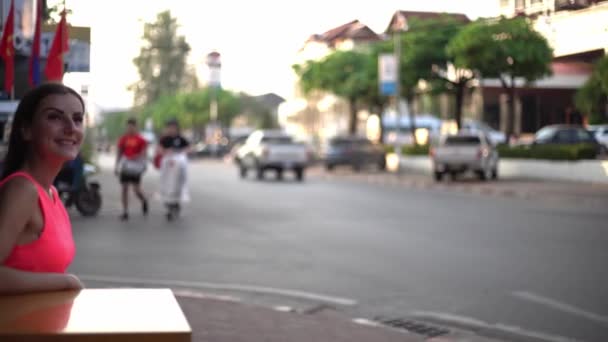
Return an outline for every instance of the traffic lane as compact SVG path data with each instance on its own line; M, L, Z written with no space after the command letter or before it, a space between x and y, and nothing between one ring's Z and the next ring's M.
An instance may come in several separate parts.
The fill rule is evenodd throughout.
M454 253L444 253L455 246L474 251L468 261L466 256L454 265L446 265L450 271L445 272L446 278L437 282L451 284L431 292L435 293L449 293L468 288L472 279L477 281L468 295L464 305L453 304L454 309L475 307L471 303L482 303L487 299L479 294L497 288L496 283L507 284L516 280L509 288L532 289L538 293L547 293L546 289L555 280L563 281L562 286L550 291L557 298L568 298L584 307L602 311L607 298L595 276L595 271L586 272L593 269L599 271L605 267L606 255L602 248L606 241L605 231L601 227L607 216L600 212L549 208L538 206L528 202L518 203L525 211L525 218L518 220L500 203L494 203L487 206L485 212L497 222L491 231L475 225L480 215L468 215L466 210L459 210L450 200L453 213L463 212L455 220L446 216L445 210L442 211L443 221L438 224L427 224L429 215L420 217L420 212L409 213L409 219L420 218L420 222L412 226L420 227L427 233L434 233L437 227L451 228L450 222L459 222L464 225L454 224L461 231L454 236L446 235L447 240L452 241L449 246L441 245L435 251L425 248L436 260L438 255L445 254L444 261L454 261ZM378 204L370 210L386 218L399 211L390 209L390 203L381 203L371 195L369 202ZM394 222L378 220L374 216L370 222L362 225L362 229L384 224L389 227L404 221L399 218ZM353 217L353 221L364 222L366 217L355 217L359 210L355 210L354 214L349 212L335 214L339 222L344 215ZM450 205L443 205L434 198L426 205L418 205L413 207L450 208ZM422 245L437 244L441 239L442 230L440 228L436 238L419 243ZM413 251L420 241L414 241L414 246L398 243L394 250L400 251L400 246ZM323 232L318 238L327 237L328 232L340 231L342 224ZM484 239L470 248L466 244L472 237ZM600 253L587 259L582 252L589 249ZM408 260L423 259L424 251L414 253ZM393 239L389 236L385 241L381 241L379 248L390 246ZM485 210L478 204L473 202L468 211ZM428 261L423 271L410 273L420 275L429 274ZM513 301L513 294L523 291L503 291ZM568 282L553 275L563 275L575 281ZM411 297L418 298L430 298L422 292ZM492 280L492 284L484 286L484 276ZM355 241L372 241L366 236L362 236ZM399 260L403 253L397 253L391 260ZM351 200L363 197L357 196L343 196ZM456 201L472 199L466 196L461 198L456 197ZM366 266L371 269L383 266L377 264ZM379 212L378 208L389 208L388 212ZM471 232L463 234L463 228L471 228ZM333 255L330 260L339 260L339 256ZM324 214L326 224L331 216ZM324 250L340 250L331 246ZM460 279L464 280L463 285L457 285ZM371 275L379 279L383 279L381 275ZM465 238L460 243L456 240L461 237ZM438 283L432 280L421 283ZM494 275L487 270L497 270ZM455 301L446 300L441 305ZM590 246L589 242L595 242L595 247ZM462 265L469 265L463 269L458 269ZM511 247L501 249L505 244ZM480 271L471 273L468 269ZM597 295L588 296L589 292ZM335 199L328 198L329 203ZM352 207L346 203L344 207ZM360 267L366 267L364 262ZM339 239L341 234L334 238Z
M573 239L573 258L565 248L561 256L572 261L575 272L565 275L578 280L574 287L565 284L563 288L574 288L597 299L605 298L605 293L593 286L587 289L578 260L596 248L588 245L589 240L601 242L602 235L582 234L579 243L571 232L581 228L581 222L567 213L555 220L555 210L508 200L488 201L478 196L414 191L308 180L307 184L247 181L238 181L235 169L215 164L193 165L191 174L194 201L183 219L170 229L156 216L149 219L153 224L130 222L127 229L119 225L112 235L96 231L100 236L89 240L98 242L98 266L111 274L136 275L159 278L254 284L319 292L351 297L360 301L359 314L385 313L400 315L412 311L451 311L460 310L471 315L488 308L487 303L507 295L510 301L501 304L518 303L509 294L534 288L535 292L563 299L553 281L562 279L555 275L559 270L548 270L547 276L537 273L552 263L562 263L559 256L552 258L539 239L544 239L548 227L553 231L549 239L559 247ZM487 228L478 224L476 210L484 211L498 223ZM115 261L107 262L108 244L117 247L113 254ZM591 265L590 271L602 275L597 266ZM574 291L568 290L565 297L572 300ZM594 227L606 217L600 215Z

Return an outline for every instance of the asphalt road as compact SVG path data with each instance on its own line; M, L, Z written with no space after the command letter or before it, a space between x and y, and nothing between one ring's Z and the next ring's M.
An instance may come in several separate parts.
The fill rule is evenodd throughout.
M304 308L326 303L354 317L401 317L421 319L478 329L517 340L532 337L552 341L574 340L602 342L608 340L608 213L605 209L550 201L518 199L427 189L412 189L311 176L303 183L297 183L287 175L285 182L240 180L234 167L216 162L196 162L190 168L192 200L177 222L166 223L160 202L154 201L150 217L141 218L138 206L132 209L131 220L125 223L117 221L120 210L118 189L114 178L107 171L98 176L103 185L104 209L98 218L86 219L74 214L74 230L78 252L71 270L82 277L89 286L168 286L239 297L244 300L270 305L287 305ZM148 191L153 193L157 176L154 170L145 177ZM101 165L109 166L110 158L104 158Z

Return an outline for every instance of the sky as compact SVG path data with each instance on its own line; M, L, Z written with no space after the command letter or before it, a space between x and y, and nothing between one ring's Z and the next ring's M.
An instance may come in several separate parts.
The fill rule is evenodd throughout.
M321 33L355 19L359 20L378 33L383 32L395 10L455 12L465 13L472 19L482 16L491 16L497 14L498 0L427 0L423 1L405 0L365 0L361 1L335 0L310 0L302 1L280 0L222 0L213 2L184 0L111 0L101 1L79 0L66 0L66 6L73 12L68 18L70 25L91 27L91 73L66 75L65 82L72 85L89 84L89 101L100 110L131 107L133 97L126 87L138 79L137 71L131 60L139 53L144 23L154 21L157 13L169 9L180 25L179 33L185 36L192 49L189 58L189 63L195 65L200 79L204 79L206 71L204 64L206 54L214 50L220 52L222 57L222 86L227 89L246 92L253 95L274 92L286 98L290 97L294 82L291 70L297 52L311 34ZM51 5L57 1L49 0Z

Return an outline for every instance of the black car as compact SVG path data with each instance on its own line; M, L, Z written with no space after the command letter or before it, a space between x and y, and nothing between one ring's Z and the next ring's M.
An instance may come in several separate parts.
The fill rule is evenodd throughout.
M601 146L592 134L583 127L576 125L550 125L541 129L536 133L533 144L537 145L554 144L561 145L584 144L588 144L593 145L596 149L598 155L601 151Z
M381 145L375 144L366 138L346 136L344 137L337 137L330 140L323 154L324 163L327 170L333 170L335 166L344 165L351 166L353 169L358 170L367 165L374 165L383 170L386 166L385 157L385 152Z

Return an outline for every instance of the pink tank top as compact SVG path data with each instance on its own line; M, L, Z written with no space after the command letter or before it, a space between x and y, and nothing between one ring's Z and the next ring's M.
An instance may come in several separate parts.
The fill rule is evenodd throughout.
M9 180L16 177L22 177L26 178L36 185L38 192L38 200L42 213L44 222L42 231L40 237L35 241L22 245L16 245L4 262L4 266L25 271L38 272L64 273L73 260L75 253L75 247L72 235L72 230L70 220L66 210L54 187L52 189L52 199L39 183L32 178L29 174L22 172L17 172L5 178L0 184L0 187Z

